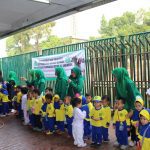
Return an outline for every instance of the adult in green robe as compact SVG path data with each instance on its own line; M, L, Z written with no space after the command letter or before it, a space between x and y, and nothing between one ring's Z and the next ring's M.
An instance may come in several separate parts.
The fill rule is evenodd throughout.
M40 93L40 94L45 92L45 87L46 81L43 71L39 69L37 69L36 71L35 69L36 80L37 81L35 81L37 85L37 89L39 89Z
M130 111L129 116L131 116L133 111L135 108L134 104L137 96L140 96L141 98L141 95L135 84L131 79L129 76L128 71L124 68L115 68L112 72L114 79L116 83L115 87L116 89L116 97L117 99L122 98L125 100L125 105L124 107L129 113Z
M79 67L75 67L71 70L71 74L68 81L69 85L68 90L68 95L72 97L72 98L75 97L75 94L79 93L81 96L83 91L84 85L83 79L82 75L81 70Z
M65 71L63 67L56 67L55 70L55 74L57 77L55 87L55 94L58 94L60 96L61 100L64 100L64 98L67 94L68 90L68 78Z
M21 77L21 80L26 82L27 86L29 87L30 86L34 86L32 87L37 88L37 84L36 80L37 82L35 74L35 69L31 69L30 71L29 69L29 76L32 78L29 80L24 77Z

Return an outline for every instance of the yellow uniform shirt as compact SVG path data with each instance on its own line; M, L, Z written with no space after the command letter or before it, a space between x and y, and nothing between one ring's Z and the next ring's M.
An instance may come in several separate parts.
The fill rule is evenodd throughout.
M87 105L88 106L90 113L93 108L93 105L90 101Z
M21 103L22 94L23 93L19 92L17 94L17 103Z
M34 104L34 99L30 100L27 100L27 110L31 109L30 110L33 108Z
M91 124L92 126L101 127L103 124L103 120L105 116L104 111L103 113L103 108L101 108L97 110L93 107L93 109L92 109L90 114L91 120ZM102 119L97 121L96 121L91 118L95 118L98 119L96 118Z
M42 100L44 104L46 101L45 96L42 96Z
M140 150L149 150L150 148L150 123L146 124L148 125L141 126L139 127L138 134L137 134L139 139L140 139L142 147L142 149Z
M111 118L111 110L109 106L105 106L107 107L103 107L103 111L106 117L103 119L103 127L108 128L107 124L110 124Z
M1 92L0 97L1 101L4 102L10 102L9 98L8 100L8 95L2 94Z
M48 116L49 117L54 117L56 115L54 113L55 111L53 103L49 103L51 104L47 104L46 112Z
M65 119L65 108L63 103L60 107L60 109L56 109L55 111L56 115L56 121L64 121Z
M33 114L38 115L40 114L42 105L43 105L42 100L43 99L39 98L34 100L33 109Z
M73 109L72 105L65 105L65 115L70 118L73 117Z
M126 121L126 122L129 127L130 123L130 119L128 118L127 117L128 113L127 110L124 109L120 111L118 110L119 109L115 110L113 121L113 125L114 124L117 122L122 122Z

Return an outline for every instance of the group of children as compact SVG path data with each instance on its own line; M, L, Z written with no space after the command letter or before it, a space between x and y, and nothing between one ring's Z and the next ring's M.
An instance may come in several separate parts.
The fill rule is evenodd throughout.
M67 137L74 137L74 144L78 147L84 147L88 144L84 143L87 139L91 139L91 146L98 147L104 142L109 142L109 132L108 130L111 124L112 113L111 109L109 105L110 101L109 97L106 95L101 98L100 96L96 96L93 98L89 93L82 97L80 94L76 94L74 98L66 96L62 101L58 95L53 94L51 88L46 88L45 92L45 96L40 96L40 93L38 89L27 89L27 87L23 87L17 86L15 91L16 95L13 99L13 103L14 107L17 111L17 116L24 118L24 125L29 125L36 131L44 131L48 136L55 133L59 134L63 134L67 127ZM147 150L150 148L150 115L148 110L144 108L144 102L141 97L137 97L135 103L135 109L131 118L129 118L128 112L124 108L125 101L121 98L116 101L114 109L113 122L113 126L115 130L116 137L116 141L113 146L120 146L121 149L127 149L128 145L132 146L137 145L138 149ZM8 94L5 85L2 85L0 92L0 98L2 101L2 108L0 104L0 111L3 110L3 115L6 115L8 112ZM131 140L128 144L129 130L131 135Z

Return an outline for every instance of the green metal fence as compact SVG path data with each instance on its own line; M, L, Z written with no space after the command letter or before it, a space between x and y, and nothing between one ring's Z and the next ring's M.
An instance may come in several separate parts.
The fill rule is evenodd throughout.
M84 87L85 92L91 92L95 95L102 95L106 94L110 95L112 100L112 104L115 97L114 83L112 77L111 71L116 67L126 67L130 73L131 77L137 85L144 98L147 106L149 105L145 93L148 87L148 83L150 83L150 32L145 32L147 33L142 33L131 35L124 37L124 36L117 38L116 37L86 42L64 46L43 50L42 54L43 56L75 51L85 49L86 61L86 70L85 89ZM3 70L4 78L7 79L8 73L11 70L15 71L19 77L24 76L29 78L28 74L28 70L30 70L32 66L32 58L40 55L36 52L31 52L33 53L29 53L11 57L1 58L0 63L1 69ZM48 81L47 86L54 87L55 81ZM20 84L24 84L21 82L20 80Z

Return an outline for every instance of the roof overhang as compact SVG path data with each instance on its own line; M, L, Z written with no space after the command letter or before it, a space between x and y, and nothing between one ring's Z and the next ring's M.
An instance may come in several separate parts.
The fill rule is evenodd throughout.
M116 0L51 0L47 3L40 2L36 2L36 0L4 0L0 1L0 38L3 38L18 32L25 29L37 26L38 25L45 23L49 21L53 21L60 18L76 13L82 11L98 6L111 2ZM38 0L41 1L43 0Z

